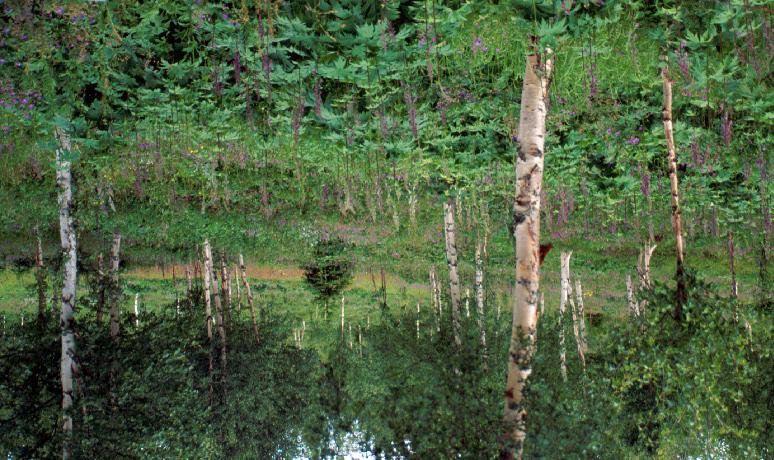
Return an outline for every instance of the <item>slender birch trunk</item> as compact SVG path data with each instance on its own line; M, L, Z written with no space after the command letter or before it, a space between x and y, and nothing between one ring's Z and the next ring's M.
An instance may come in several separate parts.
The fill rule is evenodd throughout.
M61 340L61 371L62 405L63 416L62 425L64 436L62 455L63 460L69 460L72 456L72 447L73 421L70 412L73 406L74 388L73 376L77 376L76 347L74 329L74 314L76 303L77 265L77 246L76 237L72 214L72 185L71 162L68 158L71 150L70 136L57 127L56 134L59 145L56 154L59 215L61 245L63 253L64 274L61 295L61 313L60 318Z
M135 326L139 328L139 299L140 295L139 293L135 293L134 306Z
M247 298L248 305L250 312L253 331L256 342L260 341L259 340L259 334L256 317L254 306L253 297L248 279L247 280L246 269L243 256L241 253L239 256L239 262L241 274L241 280L245 289Z
M588 344L586 332L585 315L585 309L583 300L583 296L582 285L580 279L575 279L575 291L579 317L579 329L582 346L584 357L588 349Z
M519 131L520 137L516 170L515 201L513 211L513 230L516 248L515 293L512 309L512 327L504 410L504 436L501 446L501 457L507 459L522 459L524 441L526 437L526 409L524 399L524 387L532 370L531 363L536 343L537 312L539 281L540 196L542 183L546 113L552 62L550 57L544 61L534 48L527 57L522 93ZM536 37L531 37L532 47L537 46ZM548 48L545 55L550 56L551 52Z
M38 300L38 324L42 327L46 322L46 306L47 302L46 295L46 277L42 251L42 244L40 236L36 229L36 238L37 242L36 253L36 281Z
M652 286L650 275L650 261L657 246L656 244L649 244L644 247L641 250L638 261L637 270L639 278L639 286L641 290L649 290Z
M225 378L227 360L226 349L226 336L224 312L223 305L221 301L221 290L219 287L218 276L214 268L211 274L213 285L213 299L216 311L216 315L217 327L220 340L220 361L222 373L222 378Z
M576 304L572 297L572 287L568 278L567 287L567 296L571 309L574 336L579 357L581 362L582 369L585 373L586 368L585 355L585 348L580 329L580 321L578 309Z
M96 310L96 322L101 325L104 315L105 306L107 299L108 282L108 277L105 272L104 261L104 257L101 251L97 259L97 268L98 290Z
M226 258L225 251L221 250L220 253L220 265L221 287L221 295L223 299L224 319L230 322L231 296L230 277L226 265Z
M662 71L663 87L663 121L669 161L669 172L672 208L672 220L676 243L676 284L677 282L675 305L673 316L676 321L682 321L682 308L687 300L687 290L684 267L684 247L682 235L681 220L679 201L679 187L677 173L677 166L676 151L673 136L672 111L672 83L668 76L668 70L666 66Z
M419 320L420 312L420 304L421 303L417 302L417 310L416 329L416 336L418 340L420 336L420 318Z
M567 382L566 350L564 327L565 322L564 318L566 313L566 308L568 301L568 295L570 291L569 284L569 265L572 251L567 252L561 252L560 257L561 264L560 269L560 295L559 318L559 335L560 357L560 368L563 380Z
M119 276L121 235L117 228L113 234L113 239L111 247L110 262L109 297L110 335L112 339L117 340L120 332L120 304L121 292L119 280Z
M454 340L457 347L461 346L460 331L461 327L460 322L460 296L459 279L457 263L456 231L455 226L454 213L455 205L453 199L444 203L444 223L446 247L446 257L449 270L450 290L450 294L452 305L452 320Z
M208 373L210 377L209 392L209 404L212 405L214 391L213 390L212 375L214 371L214 367L212 347L213 342L212 325L213 321L212 314L212 302L211 297L213 266L211 248L208 240L205 239L203 250L204 264L202 276L203 276L206 323L207 336L208 342Z
M731 277L731 297L735 299L738 297L738 286L736 278L735 267L735 250L732 232L728 231L728 242L729 264L730 271Z
M637 303L635 298L634 291L631 279L631 275L627 274L626 278L627 300L630 312L634 317L638 317L640 314L639 307Z
M241 289L240 282L240 276L237 267L234 267L233 272L235 280L235 284L237 292L237 311L238 315L241 315L242 299Z
M476 265L475 278L476 302L477 306L477 317L478 323L480 344L486 358L486 338L485 323L484 302L483 271L482 248L481 242L476 246L475 255L475 261Z

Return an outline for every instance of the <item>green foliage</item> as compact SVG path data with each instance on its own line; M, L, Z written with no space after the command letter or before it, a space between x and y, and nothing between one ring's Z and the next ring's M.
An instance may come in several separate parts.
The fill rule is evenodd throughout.
M339 295L351 281L353 276L354 263L349 250L350 244L338 237L323 236L314 243L311 259L303 268L306 282L316 293L320 301L327 307L331 299Z

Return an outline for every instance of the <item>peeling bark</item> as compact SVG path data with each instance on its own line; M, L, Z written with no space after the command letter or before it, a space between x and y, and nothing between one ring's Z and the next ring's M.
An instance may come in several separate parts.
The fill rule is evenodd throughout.
M452 306L452 321L454 340L457 347L461 347L460 328L460 290L457 259L456 232L454 214L455 204L452 198L444 204L444 225L446 248L446 257L449 270L450 290L450 294Z
M535 49L527 57L522 93L519 131L520 137L516 167L515 201L513 211L513 233L516 248L515 293L512 309L512 325L503 421L504 434L501 445L501 459L521 459L526 435L526 410L524 398L524 389L532 368L531 362L536 343L537 315L539 280L540 200L542 182L547 95L552 67L551 50L546 50L547 59L543 61ZM532 46L536 46L536 37L532 37Z
M560 368L563 380L567 381L566 351L564 327L564 319L570 291L569 270L569 265L572 251L567 252L561 252L560 257L560 295L559 318L559 334L560 356ZM575 328L575 317L573 323ZM574 318L574 310L573 315Z
M110 307L109 305L110 327L110 335L115 341L118 337L120 332L120 304L121 292L118 273L120 264L120 257L119 259L121 240L121 233L116 229L113 234L113 239L111 247L110 262L109 297Z
M74 328L74 315L76 303L77 269L77 246L76 237L72 214L72 186L71 163L68 157L71 150L70 136L57 127L56 135L59 146L56 152L58 194L60 237L63 256L63 282L61 294L61 313L60 318L61 340L61 365L62 409L63 414L62 427L64 435L62 454L63 460L69 460L72 456L71 444L73 433L73 420L70 412L73 406L74 390L73 376L77 376L76 347Z
M583 294L582 287L580 279L575 279L575 289L576 299L579 317L579 329L582 346L584 357L588 349L588 344L586 332L585 315L585 309L583 299Z
M476 247L475 254L475 261L476 265L475 278L476 302L477 306L477 314L480 344L486 358L486 336L485 323L484 300L484 293L483 278L484 280L482 253L482 246L480 242Z
M677 173L677 166L676 151L673 137L672 108L672 82L668 76L668 70L666 66L662 71L663 89L663 121L668 154L672 212L672 221L676 245L676 279L677 283L675 305L673 312L673 316L676 321L682 321L682 308L687 300L687 290L684 267L684 247L682 235L680 207L679 202L679 187Z
M626 278L627 300L630 312L634 317L640 317L640 310L635 298L634 291L631 279L631 275L627 274Z
M211 248L208 240L205 239L203 250L204 264L203 270L204 294L205 305L206 325L208 344L208 374L210 378L209 391L209 404L212 404L214 391L213 390L212 376L214 369L212 346L213 339L212 328L213 319L212 316L212 306L211 295L213 267Z

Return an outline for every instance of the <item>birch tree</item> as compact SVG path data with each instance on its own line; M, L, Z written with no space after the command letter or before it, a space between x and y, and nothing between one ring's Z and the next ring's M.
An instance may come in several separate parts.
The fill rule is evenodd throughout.
M110 262L110 278L109 282L110 288L109 292L110 304L110 335L114 340L117 339L120 332L120 304L121 292L118 273L120 264L119 253L120 255L121 235L117 228L113 235L113 239L111 247Z
M673 137L672 108L672 83L668 75L668 68L664 66L662 70L663 90L663 122L667 147L672 209L672 223L675 236L676 254L676 284L677 282L675 305L673 312L673 318L679 322L682 318L682 308L687 300L687 291L684 267L684 246L683 242L679 198L679 187L677 173L677 166L676 151Z
M454 212L455 204L452 198L444 204L444 228L446 248L446 257L449 270L450 290L450 294L452 305L452 321L454 340L457 347L461 346L460 331L460 290L458 270L455 220Z
M42 243L39 233L36 228L36 238L37 242L35 259L36 261L36 270L35 274L38 300L38 324L42 327L46 321L46 305L47 301L46 296L46 278L42 250Z
M526 436L526 410L524 398L524 387L532 370L531 363L536 343L537 311L539 296L540 200L543 170L545 130L548 93L552 65L550 48L542 56L537 49L537 37L531 37L532 47L526 61L521 100L518 151L515 174L515 201L513 209L513 234L516 246L515 293L512 306L512 329L509 349L508 372L505 395L504 416L504 435L501 442L501 458L521 460Z
M239 262L241 274L241 280L245 289L247 298L248 305L250 312L252 327L254 335L256 342L260 341L259 340L259 334L256 317L253 298L250 285L247 279L246 268L244 261L243 255L241 253L239 256Z
M77 375L76 350L74 327L74 313L76 302L77 268L77 245L72 213L72 182L70 154L71 146L69 135L60 128L56 128L56 135L59 146L56 153L58 195L60 236L63 258L64 274L61 295L61 313L60 318L61 340L61 376L64 443L62 453L63 460L68 460L73 456L71 447L73 428L73 421L70 412L73 406L74 386L73 377Z

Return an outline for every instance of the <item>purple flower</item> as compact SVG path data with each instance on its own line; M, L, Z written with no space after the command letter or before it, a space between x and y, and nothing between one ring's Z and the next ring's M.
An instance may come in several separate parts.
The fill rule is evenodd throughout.
M0 65L2 65L6 63L6 60L2 58L0 58Z
M471 49L474 54L478 52L485 52L488 50L487 49L483 44L481 37L476 37L473 41L471 47Z
M640 143L640 139L638 137L632 136L634 137L630 137L626 142L630 145L637 145Z
M608 135L612 135L612 128L608 127L606 131L606 132Z
M228 21L230 17L228 14L224 13L222 15L222 19L226 21Z
M17 61L15 64L17 68L22 68L23 64L22 63Z
M63 6L58 6L54 11L58 16L62 16L63 15L65 10Z

